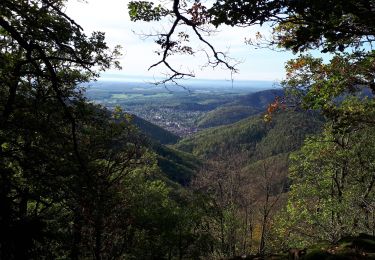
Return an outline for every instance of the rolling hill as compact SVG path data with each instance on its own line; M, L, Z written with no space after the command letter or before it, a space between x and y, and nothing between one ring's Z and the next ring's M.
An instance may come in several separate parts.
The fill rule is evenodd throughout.
M133 124L137 126L143 133L151 139L158 142L162 144L172 144L176 143L179 139L179 137L165 129L134 115L132 115L133 119L132 120Z
M139 117L132 115L132 121L148 139L152 150L156 153L157 157L158 165L163 173L164 173L169 180L176 182L184 186L188 184L201 165L200 160L188 153L167 147L166 145L176 143L179 139L179 137L170 132Z
M284 95L284 90L280 89L271 89L257 92L245 95L240 97L234 101L220 106L204 115L197 120L197 126L201 128L206 128L218 126L231 124L258 113L265 110L268 105L273 102L276 97Z
M258 115L244 119L234 124L206 129L192 136L179 141L174 147L183 151L188 152L203 158L209 158L228 151L239 150L245 150L249 152L253 155L261 153L264 155L271 156L296 150L301 146L306 136L318 132L321 126L322 119L312 112L292 111L280 111L274 115L273 120L267 123L263 119L262 115Z
M229 105L225 106L221 106L207 113L197 120L197 126L200 128L206 128L229 124L234 123L242 119L250 116L260 112L260 110L253 107L248 106L236 105Z
M202 163L197 157L185 152L181 151L156 143L152 144L153 149L157 154L158 165L160 168L166 175L169 179L180 184L184 186L188 185L193 177L199 169L201 167Z

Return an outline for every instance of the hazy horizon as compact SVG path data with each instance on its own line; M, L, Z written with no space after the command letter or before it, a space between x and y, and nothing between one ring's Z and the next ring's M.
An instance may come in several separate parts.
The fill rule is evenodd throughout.
M266 80L247 80L239 79L227 80L221 79L199 78L190 78L177 81L180 86L179 86L172 82L167 82L166 84L154 85L158 81L163 79L145 76L136 75L116 74L106 74L100 76L96 81L92 81L83 85L89 85L91 89L96 89L98 86L106 88L110 86L116 86L116 89L120 87L119 85L127 84L127 86L137 84L143 87L162 88L168 87L169 88L181 88L181 86L190 88L190 87L194 88L198 87L209 88L236 88L261 89L265 89L280 88L280 82L276 81Z

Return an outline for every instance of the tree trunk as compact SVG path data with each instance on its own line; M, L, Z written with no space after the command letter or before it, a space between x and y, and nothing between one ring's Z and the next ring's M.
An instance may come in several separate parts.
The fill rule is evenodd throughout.
M80 257L80 246L82 238L82 228L83 222L80 210L78 209L75 213L74 219L73 222L73 231L72 229L73 237L73 241L70 254L70 258L73 260L78 260Z

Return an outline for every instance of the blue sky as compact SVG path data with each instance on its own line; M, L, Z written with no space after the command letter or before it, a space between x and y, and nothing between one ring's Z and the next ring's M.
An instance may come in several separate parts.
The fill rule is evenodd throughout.
M127 12L127 5L128 1L122 0L87 0L86 2L77 0L69 0L66 10L66 13L82 26L87 33L94 31L102 31L106 33L107 42L110 46L121 45L123 49L123 55L120 60L123 68L120 72L111 70L104 74L111 77L117 76L147 77L149 78L161 76L167 71L161 67L148 71L149 66L158 61L159 56L154 53L158 47L151 39L143 40L134 33L152 33L168 29L169 23L150 23L140 22L134 23L130 21ZM219 51L227 51L230 56L242 62L238 65L239 73L234 75L234 79L243 80L257 80L278 81L284 78L284 65L286 61L294 56L289 52L277 52L266 49L256 49L244 43L246 38L254 38L256 32L260 31L266 34L269 28L243 28L221 27L215 35L207 38L215 47ZM191 57L187 56L176 56L171 58L170 62L175 68L186 71L193 71L198 79L218 79L227 80L231 78L230 72L224 69L202 68L206 61L202 52ZM192 46L197 50L204 46L197 40L192 38ZM186 28L181 27L180 30L189 33ZM171 5L172 1L166 1L166 3Z

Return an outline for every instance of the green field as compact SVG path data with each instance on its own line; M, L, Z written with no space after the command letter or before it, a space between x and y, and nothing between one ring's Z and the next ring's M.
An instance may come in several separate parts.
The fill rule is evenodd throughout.
M174 95L170 93L165 93L147 94L128 93L122 93L124 94L118 93L114 94L111 94L111 99L141 99L148 98L152 99L166 97L170 97Z

